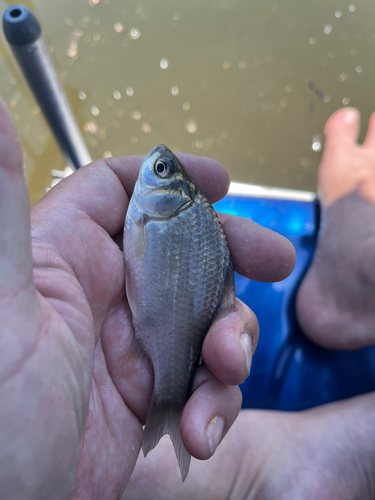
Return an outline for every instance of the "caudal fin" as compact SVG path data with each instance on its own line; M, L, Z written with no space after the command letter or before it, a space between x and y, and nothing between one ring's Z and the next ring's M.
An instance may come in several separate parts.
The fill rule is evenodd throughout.
M183 481L186 479L189 469L191 459L191 455L186 450L181 440L179 430L180 419L182 411L162 404L157 404L153 398L151 404L143 434L142 449L145 456L156 446L163 435L169 434L171 438L177 458Z

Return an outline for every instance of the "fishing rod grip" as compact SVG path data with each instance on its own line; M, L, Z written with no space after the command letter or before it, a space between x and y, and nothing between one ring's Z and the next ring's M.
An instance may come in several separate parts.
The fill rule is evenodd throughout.
M5 11L3 17L3 30L6 38L30 88L44 115L49 125L65 159L69 166L76 169L92 161L89 153L73 114L69 102L55 68L46 43L44 39L39 21L27 8L21 5L14 5Z

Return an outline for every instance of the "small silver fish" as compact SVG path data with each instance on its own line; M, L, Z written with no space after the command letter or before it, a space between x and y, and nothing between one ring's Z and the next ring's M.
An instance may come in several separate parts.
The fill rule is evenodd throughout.
M145 456L155 447L164 434L170 434L184 482L188 473L191 457L182 443L179 431L180 417L185 404L191 393L193 375L200 358L203 341L210 326L219 312L235 304L233 265L225 234L215 210L178 159L165 145L153 147L143 161L126 216L124 236L124 250L126 270L126 288L137 343L152 363L154 374L154 389L143 436L142 448Z

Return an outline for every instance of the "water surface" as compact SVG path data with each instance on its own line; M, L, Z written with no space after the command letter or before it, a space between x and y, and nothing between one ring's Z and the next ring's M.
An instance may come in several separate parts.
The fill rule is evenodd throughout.
M321 153L324 122L333 111L345 105L358 107L361 111L363 129L375 104L374 93L375 3L364 0L353 3L340 1L262 0L86 0L73 1L31 0L23 2L40 20L58 70L93 158L145 153L157 143L164 143L173 150L213 157L224 164L235 181L310 190L315 190L317 169ZM64 161L39 110L26 87L3 37L0 46L0 95L7 101L24 144L26 171L32 202L38 201L50 183L50 169L64 169ZM0 0L1 10L18 2Z

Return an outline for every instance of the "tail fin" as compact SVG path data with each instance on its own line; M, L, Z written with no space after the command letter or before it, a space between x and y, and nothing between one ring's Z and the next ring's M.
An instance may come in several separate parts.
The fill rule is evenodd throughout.
M191 456L187 451L182 443L179 431L180 418L182 411L175 408L158 403L152 398L151 404L143 434L142 449L145 456L156 446L163 435L169 434L171 438L179 465L183 481L186 479L190 465Z

